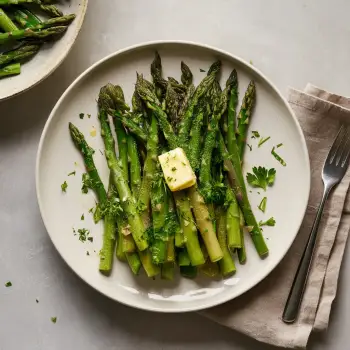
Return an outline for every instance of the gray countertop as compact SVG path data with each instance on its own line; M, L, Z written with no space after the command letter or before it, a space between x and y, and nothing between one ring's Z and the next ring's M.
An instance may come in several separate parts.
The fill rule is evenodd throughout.
M37 87L16 98L0 103L0 186L1 190L0 203L0 350L45 350L82 349L86 350L137 349L198 349L267 350L271 348L216 324L196 314L153 314L128 308L112 301L99 294L86 285L68 268L55 250L42 223L36 200L34 175L35 159L39 138L45 122L55 102L76 76L97 60L114 51L144 41L167 39L179 39L202 42L223 49L249 60L273 81L285 96L288 85L301 89L309 82L339 94L350 95L350 29L349 25L350 1L340 0L335 2L303 0L286 1L278 0L148 0L91 0L82 32L68 58L56 72ZM347 249L342 269L338 295L333 308L328 334L312 335L309 350L343 350L348 348L348 330L350 326L350 297L348 293L350 265ZM14 285L5 289L4 283L10 279ZM57 323L53 324L49 319L57 315Z

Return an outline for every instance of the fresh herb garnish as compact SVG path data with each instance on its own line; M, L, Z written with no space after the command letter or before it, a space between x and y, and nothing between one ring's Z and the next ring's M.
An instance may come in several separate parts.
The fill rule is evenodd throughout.
M272 216L271 218L264 222L262 221L259 222L259 226L275 226L276 222L274 218Z
M264 138L263 137L259 140L258 147L260 147L272 137L268 137Z
M80 113L79 116L80 119L83 119L84 117L84 113Z
M252 65L253 65L253 61L251 60L248 62Z
M51 317L51 322L55 324L57 321L57 317Z
M91 242L93 242L93 237L88 237L87 239Z
M67 190L68 185L66 181L65 180L63 184L61 184L61 188L62 192L66 192L66 188Z
M269 170L264 167L258 166L260 167L253 167L252 172L253 170L253 174L248 172L246 178L248 183L253 186L262 188L266 191L267 186L271 186L274 183L276 171L274 168L269 169Z
M276 148L278 148L284 145L282 144L284 143L281 143L277 145Z
M99 150L102 156L103 155L104 155L102 151L99 149Z
M81 242L85 242L90 232L88 229L82 228L84 229L78 229L79 237L79 239Z
M267 202L267 197L264 197L261 201L258 207L258 209L265 213Z
M89 189L92 189L93 187L93 183L88 173L83 173L82 178L82 182L83 184L81 189L82 193L87 194Z
M200 72L206 72L204 69L200 68Z
M81 215L81 220L84 220L84 214Z
M252 146L249 144L246 145L249 147L250 151L252 151Z
M257 131L252 131L252 138L259 138L260 136L259 132Z
M88 118L91 118L91 114L87 114Z
M39 303L39 301L40 300L36 299L36 303Z
M90 255L89 251L87 251L86 254L88 257Z
M178 169L175 167L174 167L170 170L174 172Z
M76 175L76 171L73 171L69 173L68 176L73 176L71 175L75 176Z
M286 166L287 165L285 161L275 152L275 147L273 147L271 153L275 158L278 161L284 166Z
M5 287L12 287L12 283L13 282L9 281L5 283Z

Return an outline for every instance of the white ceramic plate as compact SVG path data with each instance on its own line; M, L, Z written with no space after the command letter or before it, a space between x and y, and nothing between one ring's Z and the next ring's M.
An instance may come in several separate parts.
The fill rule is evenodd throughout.
M66 14L75 13L76 17L69 27L66 33L58 40L51 44L45 44L44 46L35 57L21 67L21 74L11 77L1 79L0 101L16 95L29 89L48 77L63 61L72 47L82 26L88 3L88 0L70 0L68 1L63 1L59 3L59 8Z
M253 287L273 270L289 249L297 233L305 212L310 186L310 173L307 149L302 132L289 106L272 84L252 66L225 52L198 44L182 42L158 42L140 45L117 52L98 62L81 75L66 91L56 105L47 122L41 138L37 157L36 176L37 194L42 217L53 243L69 266L87 283L110 298L131 306L152 311L173 312L193 311L210 307L235 298ZM108 181L108 171L104 157L99 151L104 149L99 132L99 124L96 114L96 100L100 87L109 82L121 85L129 102L132 95L137 71L149 78L149 69L155 50L159 51L162 57L165 76L180 77L180 62L184 59L194 72L196 85L206 74L199 69L206 69L214 60L220 58L223 63L222 85L234 66L238 72L241 98L250 79L254 79L257 87L257 103L250 130L258 130L262 136L271 136L270 140L258 149L257 142L249 137L248 143L253 145L253 151L246 150L245 167L250 170L254 164L277 168L275 185L266 192L268 199L266 214L262 213L256 208L265 193L252 189L250 199L258 220L274 216L277 222L276 226L263 228L270 251L269 256L263 260L259 258L248 236L246 237L248 262L242 266L237 263L237 274L225 280L211 280L202 276L192 281L178 277L172 282L148 279L145 275L134 277L126 265L116 260L111 277L106 277L98 272L98 254L101 244L102 224L94 225L88 210L95 205L94 194L82 195L81 190L81 174L85 172L82 158L71 140L67 124L72 121L86 136L88 142L95 150L95 161L106 186ZM81 243L73 234L72 228L90 228L94 242ZM281 166L271 154L272 146L282 142L284 146L277 150L287 162L287 167ZM67 193L62 193L60 186L66 180L68 184ZM90 132L97 128L97 136L93 137ZM70 172L76 170L76 176L66 176ZM79 118L79 113L85 113L84 119ZM79 220L84 212L85 221Z

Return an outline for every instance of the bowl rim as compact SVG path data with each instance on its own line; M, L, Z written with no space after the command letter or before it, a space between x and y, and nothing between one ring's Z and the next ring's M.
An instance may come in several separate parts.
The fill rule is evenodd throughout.
M79 23L78 24L70 45L68 45L68 49L63 52L62 53L54 66L43 75L35 81L28 86L23 89L13 93L6 95L2 97L0 95L0 102L10 99L10 98L18 96L23 93L33 88L42 82L52 74L55 70L59 68L66 58L72 49L74 45L81 30L85 17L89 0L81 0L82 2L80 6L82 10Z
M40 138L36 159L35 173L36 193L40 212L44 225L51 240L56 249L66 263L74 272L78 276L87 284L95 290L113 300L125 305L142 310L163 313L180 313L204 310L227 302L237 298L250 290L257 285L263 280L278 266L292 246L299 231L306 212L310 194L311 178L309 155L304 135L298 120L295 115L290 105L274 84L259 70L243 59L224 50L208 45L197 42L182 40L158 40L139 43L116 51L99 60L84 71L73 81L58 100L50 114L46 122ZM301 142L300 146L303 151L306 166L305 171L306 190L307 194L302 210L303 214L299 220L298 226L290 245L284 250L279 259L274 262L271 269L249 284L239 293L232 297L228 296L218 301L211 302L197 307L190 307L179 309L164 308L135 305L126 301L118 299L111 295L100 290L93 286L83 277L76 273L72 266L65 260L60 250L55 244L47 227L46 221L43 214L43 205L39 190L39 174L41 157L43 145L50 124L61 104L78 83L86 76L96 68L107 61L119 55L137 50L154 46L167 45L177 45L175 44L190 46L209 50L217 53L230 59L238 62L248 69L254 72L267 83L282 101L290 114L297 128Z

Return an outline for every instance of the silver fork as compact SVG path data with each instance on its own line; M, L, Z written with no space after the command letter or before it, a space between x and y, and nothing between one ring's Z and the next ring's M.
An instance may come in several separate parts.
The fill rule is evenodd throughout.
M296 320L302 300L308 277L315 248L318 230L325 203L330 193L334 186L340 183L346 172L349 164L350 146L350 135L349 128L342 126L339 131L335 140L329 152L323 168L322 177L324 188L324 193L317 212L308 241L304 251L295 276L285 307L282 318L285 323L292 323Z

